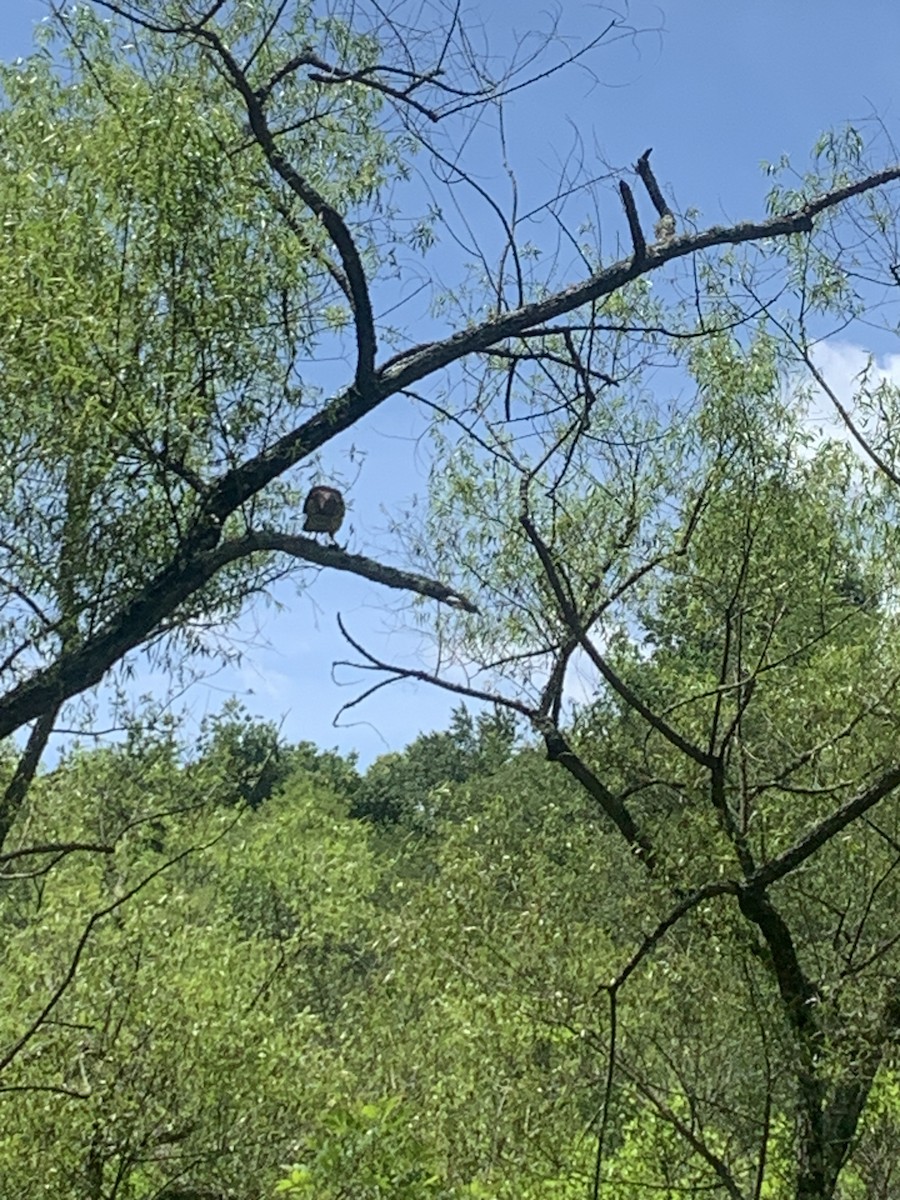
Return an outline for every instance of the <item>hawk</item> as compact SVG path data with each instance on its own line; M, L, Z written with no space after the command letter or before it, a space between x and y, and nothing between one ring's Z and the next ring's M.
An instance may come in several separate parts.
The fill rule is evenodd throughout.
M315 486L310 491L304 503L303 509L306 519L302 529L315 533L327 533L333 538L341 525L345 514L345 505L342 495L337 489L326 486Z

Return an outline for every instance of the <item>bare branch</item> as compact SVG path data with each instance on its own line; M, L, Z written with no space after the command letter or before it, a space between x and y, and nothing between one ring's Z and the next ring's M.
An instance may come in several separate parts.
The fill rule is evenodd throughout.
M646 256L646 242L640 222L631 188L623 179L619 184L620 193L628 222L633 248L633 257L635 261L642 261Z
M663 196L649 162L649 157L653 149L647 149L640 157L635 165L635 169L642 181L654 206L659 217L673 217L672 211Z
M379 688L402 679L412 679L429 683L446 691L484 701L513 711L527 718L544 739L548 760L558 762L584 787L623 836L637 857L651 871L654 865L654 850L650 841L639 828L622 800L611 792L573 749L562 731L543 711L508 697L463 684L452 683L431 672L395 666L377 658L349 634L339 614L338 622L342 635L364 660L363 664L341 661L334 665L383 672L390 676L343 706L340 713L355 706Z
M266 118L263 101L251 85L234 57L217 34L204 26L195 30L197 36L209 46L220 59L229 78L244 102L251 130L272 168L321 221L338 251L351 294L357 338L357 363L354 388L362 393L367 390L373 375L376 347L374 320L365 272L360 255L348 226L338 212L310 182L281 154Z
M523 702L464 684L455 684L433 673L418 669L402 668L383 661L374 656L349 634L339 613L337 619L340 630L345 639L365 660L364 664L341 660L333 665L384 672L393 677L385 683L403 679L413 679L431 684L443 690L503 707L518 713L531 721L536 715L535 710ZM359 702L358 698L341 707L340 713L354 706Z
M270 531L259 531L225 542L214 551L210 561L216 563L212 570L217 570L228 563L262 551L283 553L318 565L352 573L396 589L411 591L471 613L478 612L476 606L449 586L421 575L388 566L361 555L350 554L340 547L319 543L313 538Z

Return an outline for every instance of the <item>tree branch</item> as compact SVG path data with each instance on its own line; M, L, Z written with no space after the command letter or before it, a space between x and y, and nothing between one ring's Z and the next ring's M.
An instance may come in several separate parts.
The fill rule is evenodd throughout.
M218 55L229 78L245 104L251 130L271 167L322 223L338 252L351 293L357 340L357 362L354 387L364 393L373 376L376 347L374 320L365 272L353 237L345 221L334 207L280 152L265 115L264 97L253 89L234 57L215 32L205 27L199 27L193 32Z
M629 227L633 248L633 260L642 261L646 256L646 242L640 222L633 194L628 183L623 180L618 184Z
M557 762L567 770L597 803L623 836L636 856L652 871L655 864L655 852L651 841L640 831L627 807L620 798L613 794L572 749L563 733L548 721L537 723L545 741L548 761Z
M278 552L325 567L352 573L392 588L411 591L471 613L478 612L476 606L460 593L437 580L386 565L361 555L350 554L340 547L320 543L311 538L272 531L258 531L223 543L210 555L216 570L227 564L256 552Z
M209 552L218 544L224 519L283 473L369 413L390 396L473 353L523 333L605 295L675 259L719 245L737 244L810 231L813 216L857 195L900 179L900 166L895 166L819 197L793 211L760 222L718 227L649 248L643 262L620 262L599 271L587 279L539 301L522 306L393 359L376 371L370 385L362 392L355 383L301 425L278 440L271 447L229 471L211 485L196 524L174 549L170 559L93 638L49 667L41 669L0 697L0 738L72 696L98 683L107 669L155 630L162 620L208 581L215 569Z
M663 196L649 162L649 157L652 152L652 148L648 148L640 157L635 165L635 169L644 185L657 213L660 218L673 217L672 211Z
M900 785L900 765L887 770L873 785L858 794L819 823L794 845L767 862L747 878L746 886L752 889L765 888L793 871L851 823L867 812Z
M25 748L18 761L13 775L0 800L0 848L4 845L9 832L37 770L42 755L53 729L60 705L56 703L38 716L31 730ZM0 862L4 861L4 856L0 856Z
M540 560L546 577L555 596L560 615L571 633L575 637L603 677L622 699L645 719L647 723L684 754L709 770L715 770L718 760L687 740L647 706L612 669L597 650L584 627L580 617L567 593L548 547L541 537L527 512L521 511L520 521Z
M39 671L0 698L0 738L62 701L98 683L111 665L147 638L167 616L205 585L224 566L240 558L266 549L292 553L306 560L356 573L395 588L405 588L473 612L471 602L441 583L385 566L360 556L349 555L335 547L320 546L311 539L277 534L252 534L215 546L215 529L200 527L182 543L182 552L111 619L102 630L71 651L64 652L53 665Z
M623 968L608 987L608 990L617 991L624 985L640 964L670 930L686 915L706 900L721 895L737 895L738 885L735 881L725 880L706 884L683 898L657 925L650 934L646 935L641 944Z

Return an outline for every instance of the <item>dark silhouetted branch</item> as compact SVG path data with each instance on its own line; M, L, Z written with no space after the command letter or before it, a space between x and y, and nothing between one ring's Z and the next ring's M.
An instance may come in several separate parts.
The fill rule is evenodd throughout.
M646 242L639 219L633 194L629 185L623 179L619 184L620 193L628 222L633 246L633 257L635 261L642 261L646 256Z

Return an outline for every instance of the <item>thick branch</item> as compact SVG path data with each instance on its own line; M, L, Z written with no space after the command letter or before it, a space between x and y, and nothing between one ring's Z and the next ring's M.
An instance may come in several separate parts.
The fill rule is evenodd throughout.
M633 259L618 262L584 280L543 299L496 316L441 340L423 345L393 357L377 370L371 384L363 393L352 386L300 427L285 435L269 449L226 474L214 488L207 510L221 519L285 471L377 407L384 400L469 355L521 336L600 297L612 294L631 281L660 268L668 262L715 246L744 243L803 232L812 229L812 216L854 196L900 179L900 165L818 198L792 212L755 223L749 222L727 227L714 227L695 235L685 235L666 245L651 246L640 263Z
M646 242L640 222L631 188L625 181L620 181L619 188L628 223L633 245L633 260L642 261L646 255Z
M833 1188L853 1143L861 1115L876 1075L884 1059L886 1051L896 1037L900 1026L900 988L894 980L890 985L881 1016L874 1030L866 1039L860 1052L854 1056L845 1081L836 1088L833 1096L825 1111L825 1125L826 1165L828 1182Z
M642 181L654 206L659 217L672 217L672 212L663 196L649 162L649 157L653 149L647 149L640 157L635 165L635 169Z
M807 1199L828 1195L845 1158L888 1037L900 1024L900 998L893 991L884 1008L881 1034L874 1039L868 1052L854 1060L852 1076L836 1090L830 1106L825 1104L825 1088L819 1064L823 1048L823 1034L818 1021L818 994L803 972L789 928L766 894L766 888L796 869L837 834L900 786L900 767L895 767L812 829L792 847L752 873L738 893L741 911L760 931L768 948L786 1016L796 1035L800 1057L796 1069L798 1087L799 1147L797 1195Z
M439 582L384 566L361 556L349 555L335 547L320 546L311 539L275 534L251 535L215 546L215 531L200 529L182 544L182 552L148 584L99 633L71 651L63 653L54 665L38 672L0 698L0 738L64 700L98 683L110 666L141 643L176 609L209 582L223 566L255 552L277 549L317 563L356 573L391 587L408 589L472 611L470 602Z
M852 197L900 179L899 165L814 199L795 211L759 222L712 228L695 235L679 237L670 244L650 247L643 262L619 262L560 292L394 358L380 368L364 392L354 384L307 421L265 451L226 473L211 487L203 506L204 515L168 561L98 634L78 649L15 687L0 700L0 738L68 698L96 684L110 666L149 635L162 620L209 580L216 567L210 565L209 551L218 543L224 519L276 478L363 417L390 396L473 353L522 334L607 294L675 259L718 245L734 244L799 233L811 229L812 217Z
M323 224L338 252L351 293L357 340L357 365L354 385L361 390L366 389L373 375L376 347L374 320L364 268L353 237L344 219L326 199L280 152L268 124L261 95L253 89L234 57L216 33L207 28L199 28L196 32L218 55L232 83L244 102L250 127L270 166Z
M818 1017L819 994L803 971L789 927L762 889L745 886L738 891L738 901L742 914L759 929L768 949L785 1016L795 1036L798 1056L794 1069L797 1086L796 1106L798 1126L797 1196L802 1200L815 1200L825 1196L826 1156L824 1121L824 1087L821 1064L824 1047L824 1040Z
M654 865L654 850L651 842L639 829L625 804L606 787L571 748L562 732L545 721L541 729L545 742L548 760L557 762L567 770L599 805L628 843L635 854L651 871Z
M807 1038L815 1027L813 1008L818 998L815 989L802 970L791 933L784 919L761 888L744 885L737 890L742 914L760 930L768 948L784 1006L791 1024L795 1031Z
M437 580L389 566L361 555L351 554L339 547L320 543L311 538L272 531L253 532L222 544L214 553L213 557L218 563L217 569L229 562L243 558L254 552L278 552L325 567L352 573L392 588L411 591L472 613L477 612L476 606L458 592Z
M14 773L0 800L0 848L4 845L9 832L37 770L42 755L53 728L59 709L59 704L55 704L38 716L28 738L25 748L19 759Z
M793 871L851 823L871 809L900 785L900 766L895 766L886 772L874 783L820 822L807 834L792 846L756 870L746 881L749 888L765 888Z
M147 638L162 621L209 581L219 566L209 553L218 538L218 529L199 528L183 541L170 563L143 587L102 630L73 649L62 653L54 664L39 671L7 692L0 702L0 738L7 736L23 724L58 706L71 697L97 684L112 665Z

